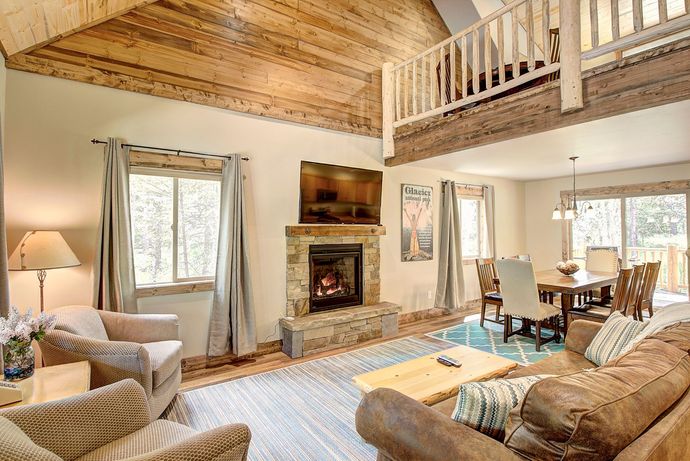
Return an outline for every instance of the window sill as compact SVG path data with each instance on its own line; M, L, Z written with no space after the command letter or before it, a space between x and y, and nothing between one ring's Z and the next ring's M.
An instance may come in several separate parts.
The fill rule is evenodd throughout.
M135 291L136 298L181 294L212 291L213 291L215 286L215 282L211 280L209 281L205 281L183 282L151 286L153 285L137 287Z
M475 265L475 260L479 258L477 257L471 257L467 258L463 258L462 264L465 265Z

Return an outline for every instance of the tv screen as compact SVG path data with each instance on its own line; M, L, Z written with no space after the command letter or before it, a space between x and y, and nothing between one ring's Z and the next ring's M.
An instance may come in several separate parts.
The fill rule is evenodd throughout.
M301 165L300 194L300 223L347 224L380 224L381 195L382 185L382 172L378 171L303 161Z

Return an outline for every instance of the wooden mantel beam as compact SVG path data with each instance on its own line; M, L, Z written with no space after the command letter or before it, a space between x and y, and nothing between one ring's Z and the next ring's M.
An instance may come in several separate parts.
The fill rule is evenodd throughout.
M0 5L0 48L7 57L20 53L25 53L46 45L59 39L121 15L135 8L153 3L157 0L1 0Z
M684 100L690 99L690 40L686 39L626 58L620 61L595 68L583 73L584 108L577 112L561 113L560 90L556 82L488 103L472 109L427 123L402 128L395 136L395 156L385 160L386 166L394 166L565 127Z

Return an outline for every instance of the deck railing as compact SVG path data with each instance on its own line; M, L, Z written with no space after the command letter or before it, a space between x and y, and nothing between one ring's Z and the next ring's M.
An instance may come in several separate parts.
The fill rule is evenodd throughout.
M502 94L541 77L560 74L561 112L568 112L583 108L582 81L582 61L640 45L690 28L690 0L561 0L552 4L552 0L515 0L471 26L412 58L397 64L384 63L382 73L383 132L383 157L394 157L394 131L401 126L444 114ZM589 2L589 31L583 51L581 2ZM559 59L552 59L552 29L558 27Z
M669 245L665 248L631 247L627 247L627 259L630 263L635 264L658 261L662 261L657 284L657 288L665 289L673 293L679 293L688 289L688 259L685 255L686 248L681 248L675 245Z

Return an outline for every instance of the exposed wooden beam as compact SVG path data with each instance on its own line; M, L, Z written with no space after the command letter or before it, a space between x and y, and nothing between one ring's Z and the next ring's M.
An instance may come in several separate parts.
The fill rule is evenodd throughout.
M601 66L583 73L584 99L584 108L577 112L562 114L560 108L560 92L558 81L514 95L444 118L410 127L395 135L395 157L386 160L386 166L394 166L525 136L684 100L690 99L690 40L686 39L626 58L619 62Z
M1 0L0 5L0 39L5 56L9 56L19 53L28 52L64 37L88 28L123 14L135 8L153 3L157 0Z

